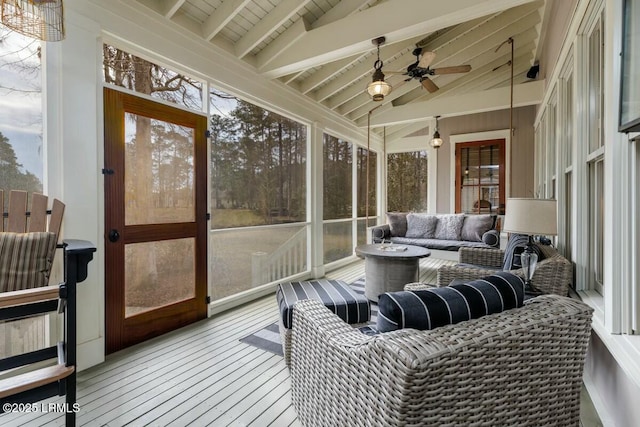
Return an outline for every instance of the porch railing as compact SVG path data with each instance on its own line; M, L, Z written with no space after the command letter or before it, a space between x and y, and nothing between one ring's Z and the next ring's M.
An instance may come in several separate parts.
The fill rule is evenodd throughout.
M307 228L303 227L279 247L271 253L261 252L256 252L252 253L252 286L256 286L267 283L305 271L306 265Z

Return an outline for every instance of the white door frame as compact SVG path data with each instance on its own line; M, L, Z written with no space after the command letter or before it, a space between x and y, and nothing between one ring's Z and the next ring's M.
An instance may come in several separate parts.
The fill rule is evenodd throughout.
M455 197L456 193L455 184L455 162L456 144L483 140L500 139L504 139L506 144L505 149L505 198L510 198L510 179L511 143L511 137L509 129L453 135L449 137L452 146L450 152L450 187L452 190L450 193L450 210L452 213L455 209Z

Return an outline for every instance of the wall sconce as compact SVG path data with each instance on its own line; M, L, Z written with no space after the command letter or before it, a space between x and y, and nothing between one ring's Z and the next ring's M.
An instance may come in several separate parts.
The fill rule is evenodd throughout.
M436 121L435 130L433 136L433 137L430 142L430 144L433 148L437 149L442 146L443 142L443 141L440 136L438 129L438 118L441 116L435 116Z
M380 59L379 50L380 52L380 45L385 42L386 38L383 36L372 40L372 43L377 46L377 59L374 64L374 68L375 70L372 77L372 82L367 87L367 91L374 101L382 101L391 91L392 87L388 83L384 81L384 75L382 72L383 63Z

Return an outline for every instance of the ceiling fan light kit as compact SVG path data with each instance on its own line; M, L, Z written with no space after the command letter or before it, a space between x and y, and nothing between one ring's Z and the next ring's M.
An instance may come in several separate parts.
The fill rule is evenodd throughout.
M412 53L416 58L416 61L408 67L405 72L399 71L393 71L394 74L402 74L409 77L404 81L408 81L415 79L419 81L424 89L431 93L436 92L439 88L428 76L447 74L464 73L471 71L471 65L461 65L435 68L431 68L431 64L436 57L436 53L428 51L424 52L421 47L416 47Z
M377 59L374 64L374 72L372 78L372 82L368 84L367 91L374 101L381 101L390 93L392 88L389 83L385 82L382 70L383 63L380 59L380 45L386 41L385 37L379 37L371 41L377 46Z

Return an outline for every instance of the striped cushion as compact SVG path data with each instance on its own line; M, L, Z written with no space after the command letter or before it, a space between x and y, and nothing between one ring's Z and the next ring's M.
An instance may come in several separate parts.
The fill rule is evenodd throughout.
M0 235L0 292L12 291L39 287L48 285L50 270L55 249L57 237L55 233L45 232L17 233L3 232Z
M464 284L455 284L450 286L413 291L405 291L386 293L379 297L378 306L377 329L382 332L405 328L411 328L420 330L433 329L437 327L483 316L522 306L524 297L524 281L519 277L507 272L497 272L496 274Z
M362 295L355 292L344 282L337 280L318 280L314 281L291 282L279 284L276 295L283 323L286 328L290 329L292 324L293 306L300 300L311 299L320 301L343 320L350 324L367 323L370 318L370 309L368 300Z

